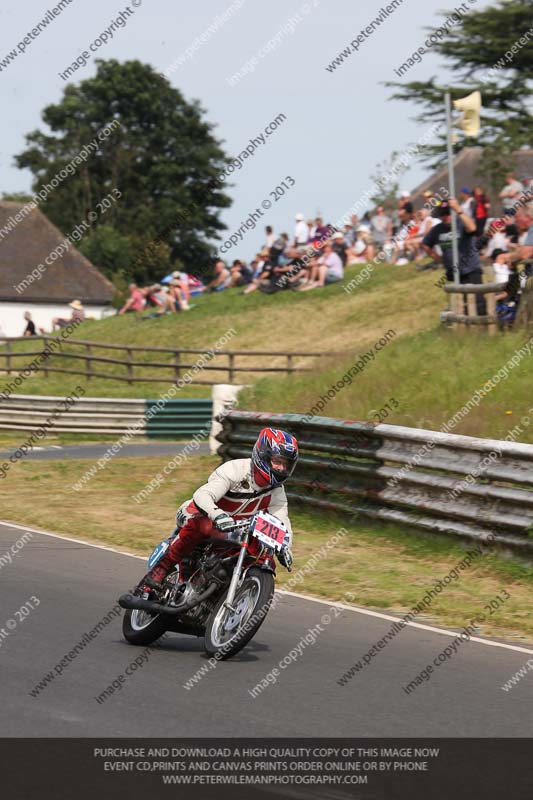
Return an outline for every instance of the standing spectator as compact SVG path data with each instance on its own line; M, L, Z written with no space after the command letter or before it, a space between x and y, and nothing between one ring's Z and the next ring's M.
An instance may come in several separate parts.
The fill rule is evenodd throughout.
M315 233L315 239L322 241L329 237L330 229L328 225L324 225L322 217L317 217L315 221L316 228Z
M461 200L460 205L463 211L470 216L474 218L474 205L473 201L472 192L468 187L464 187L460 189L460 194Z
M300 212L296 216L296 223L294 231L294 246L299 247L304 247L309 240L309 229L304 217Z
M473 198L474 204L474 214L473 214L476 224L476 236L479 238L484 232L490 209L490 203L481 186L474 186Z
M504 214L514 209L516 201L518 200L523 191L523 186L515 177L514 173L510 172L506 175L506 185L499 194L499 196L502 201L502 208Z
M370 218L370 229L373 240L378 252L381 252L387 240L391 238L392 232L392 221L384 212L384 208L378 205L375 215Z
M281 263L284 259L284 252L287 247L289 242L289 238L287 233L282 233L274 242L269 252L269 259L275 266Z
M401 192L400 198L398 202L398 211L403 210L411 215L414 211L414 209L410 192L406 190Z
M442 262L446 272L446 278L448 282L454 282L454 267L453 260L451 216L453 210L457 215L457 232L459 260L458 267L460 284L482 284L482 275L479 252L476 245L476 225L472 217L465 213L461 208L456 198L450 197L449 201L443 201L440 207L441 223L431 228L424 238L422 246L435 262ZM481 295L476 295L477 313L483 315L486 309L484 300ZM436 245L440 247L442 255L438 254L435 249Z
M119 311L119 316L128 312L139 312L143 310L145 306L145 297L143 291L134 283L130 283L128 288L130 295L127 301Z
M274 234L272 226L268 225L265 227L266 239L264 247L270 249L273 245L276 238Z
M23 335L24 337L35 336L36 334L36 328L31 316L30 312L26 311L24 314L24 318L27 323Z

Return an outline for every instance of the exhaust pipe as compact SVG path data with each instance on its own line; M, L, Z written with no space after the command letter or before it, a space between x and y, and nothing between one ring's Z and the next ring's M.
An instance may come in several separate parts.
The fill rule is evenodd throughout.
M142 610L169 615L178 615L196 606L212 595L218 587L217 582L212 582L203 593L177 606L171 606L165 605L136 596L129 593L123 595L118 599L118 603L122 608L136 610Z

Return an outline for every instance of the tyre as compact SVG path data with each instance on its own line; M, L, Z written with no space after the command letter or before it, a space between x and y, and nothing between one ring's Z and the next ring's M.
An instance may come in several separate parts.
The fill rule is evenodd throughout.
M161 637L166 630L166 626L160 615L155 615L143 610L137 610L127 609L124 615L122 628L125 639L130 643L136 645L149 645Z
M234 604L235 612L225 608L226 593L221 597L210 616L206 626L205 635L205 650L208 655L217 657L217 660L224 660L231 657L241 650L252 638L260 627L268 612L274 593L274 579L272 573L256 568L252 568L247 572L243 582L236 592Z

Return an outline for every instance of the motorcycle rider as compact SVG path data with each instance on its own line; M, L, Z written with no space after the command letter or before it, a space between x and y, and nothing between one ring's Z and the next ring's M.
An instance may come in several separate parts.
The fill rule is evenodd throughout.
M160 589L165 578L173 568L199 544L204 537L216 535L216 530L223 532L231 531L237 520L252 516L260 511L267 511L275 515L286 525L288 532L284 546L278 554L279 562L289 570L292 564L291 542L292 534L285 491L282 484L293 473L298 457L298 446L296 438L284 431L265 427L260 433L252 451L251 458L236 459L225 462L210 475L207 482L194 492L192 499L185 501L178 510L176 519L179 531L164 555L143 579L143 583L154 589ZM258 547L254 539L249 548Z

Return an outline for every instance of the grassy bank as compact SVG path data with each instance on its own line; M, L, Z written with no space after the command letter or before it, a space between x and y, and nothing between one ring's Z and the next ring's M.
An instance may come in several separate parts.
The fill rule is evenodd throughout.
M494 375L499 371L531 335L519 332L489 337L480 333L463 333L439 328L395 339L379 352L374 359L331 399L320 413L324 416L374 421L437 430L445 423ZM517 441L533 443L533 412L529 415L531 423L519 421L533 408L533 347L531 356L525 355L515 368L510 367L507 378L499 382L454 428L453 432L489 438L504 438L517 423L521 428ZM330 387L340 380L357 359L347 358L334 361L323 372L286 379L262 379L241 396L241 405L247 409L308 413ZM388 402L390 408L378 415Z
M348 268L344 282L310 292L301 293L288 291L269 296L257 292L245 297L236 289L194 298L195 307L189 312L144 320L133 314L87 322L77 328L75 339L136 346L207 349L214 347L224 336L228 337L223 349L230 350L307 351L327 352L340 350L355 353L365 349L391 327L401 336L435 326L442 303L442 293L435 285L436 273L419 273L411 266L399 268L380 266L351 295L342 289L364 266ZM164 382L138 384L93 378L88 381L82 376L51 374L47 379L40 373L27 379L19 393L68 395L77 383L86 390L87 396L132 397L158 397L170 387ZM284 366L287 359L280 357L261 360L257 357L237 358L236 366ZM210 388L196 384L180 390L179 397L208 396ZM111 363L95 363L94 369L125 377L127 368ZM198 377L221 382L228 382L227 371L207 370ZM171 362L171 355L151 353L135 358L142 361L154 360ZM110 358L125 358L125 354L109 349L94 350L92 354ZM73 362L54 355L53 366L73 369ZM68 342L62 346L65 352L84 355L87 351ZM243 383L255 381L258 374L238 372L238 380ZM425 299L423 305L413 314L413 293ZM16 345L17 351L36 350L35 343L23 342ZM162 373L143 366L142 377L158 377ZM227 357L217 356L209 366L227 366ZM0 393L11 379L6 374L0 377ZM85 362L77 359L77 368L84 372ZM191 355L187 362L194 364L199 356ZM296 358L295 366L305 363ZM22 367L23 362L17 360L16 365Z
M139 459L114 459L78 493L70 488L94 462L88 460L61 462L17 462L3 481L0 499L0 517L144 555L173 528L175 507L204 481L219 460L212 457L192 458L175 472L141 505L131 499L170 460L163 458ZM347 529L339 542L296 587L298 591L329 599L342 599L349 590L358 605L404 613L421 600L427 590L446 575L465 557L465 549L454 540L416 533L397 525L375 524L361 519L348 522L340 517L307 513L292 508L294 536L295 572L341 528ZM533 616L530 609L533 568L491 553L478 558L440 593L419 620L460 628L504 589L512 596L482 627L480 634L533 642ZM278 585L284 586L290 577L281 567L278 573Z

